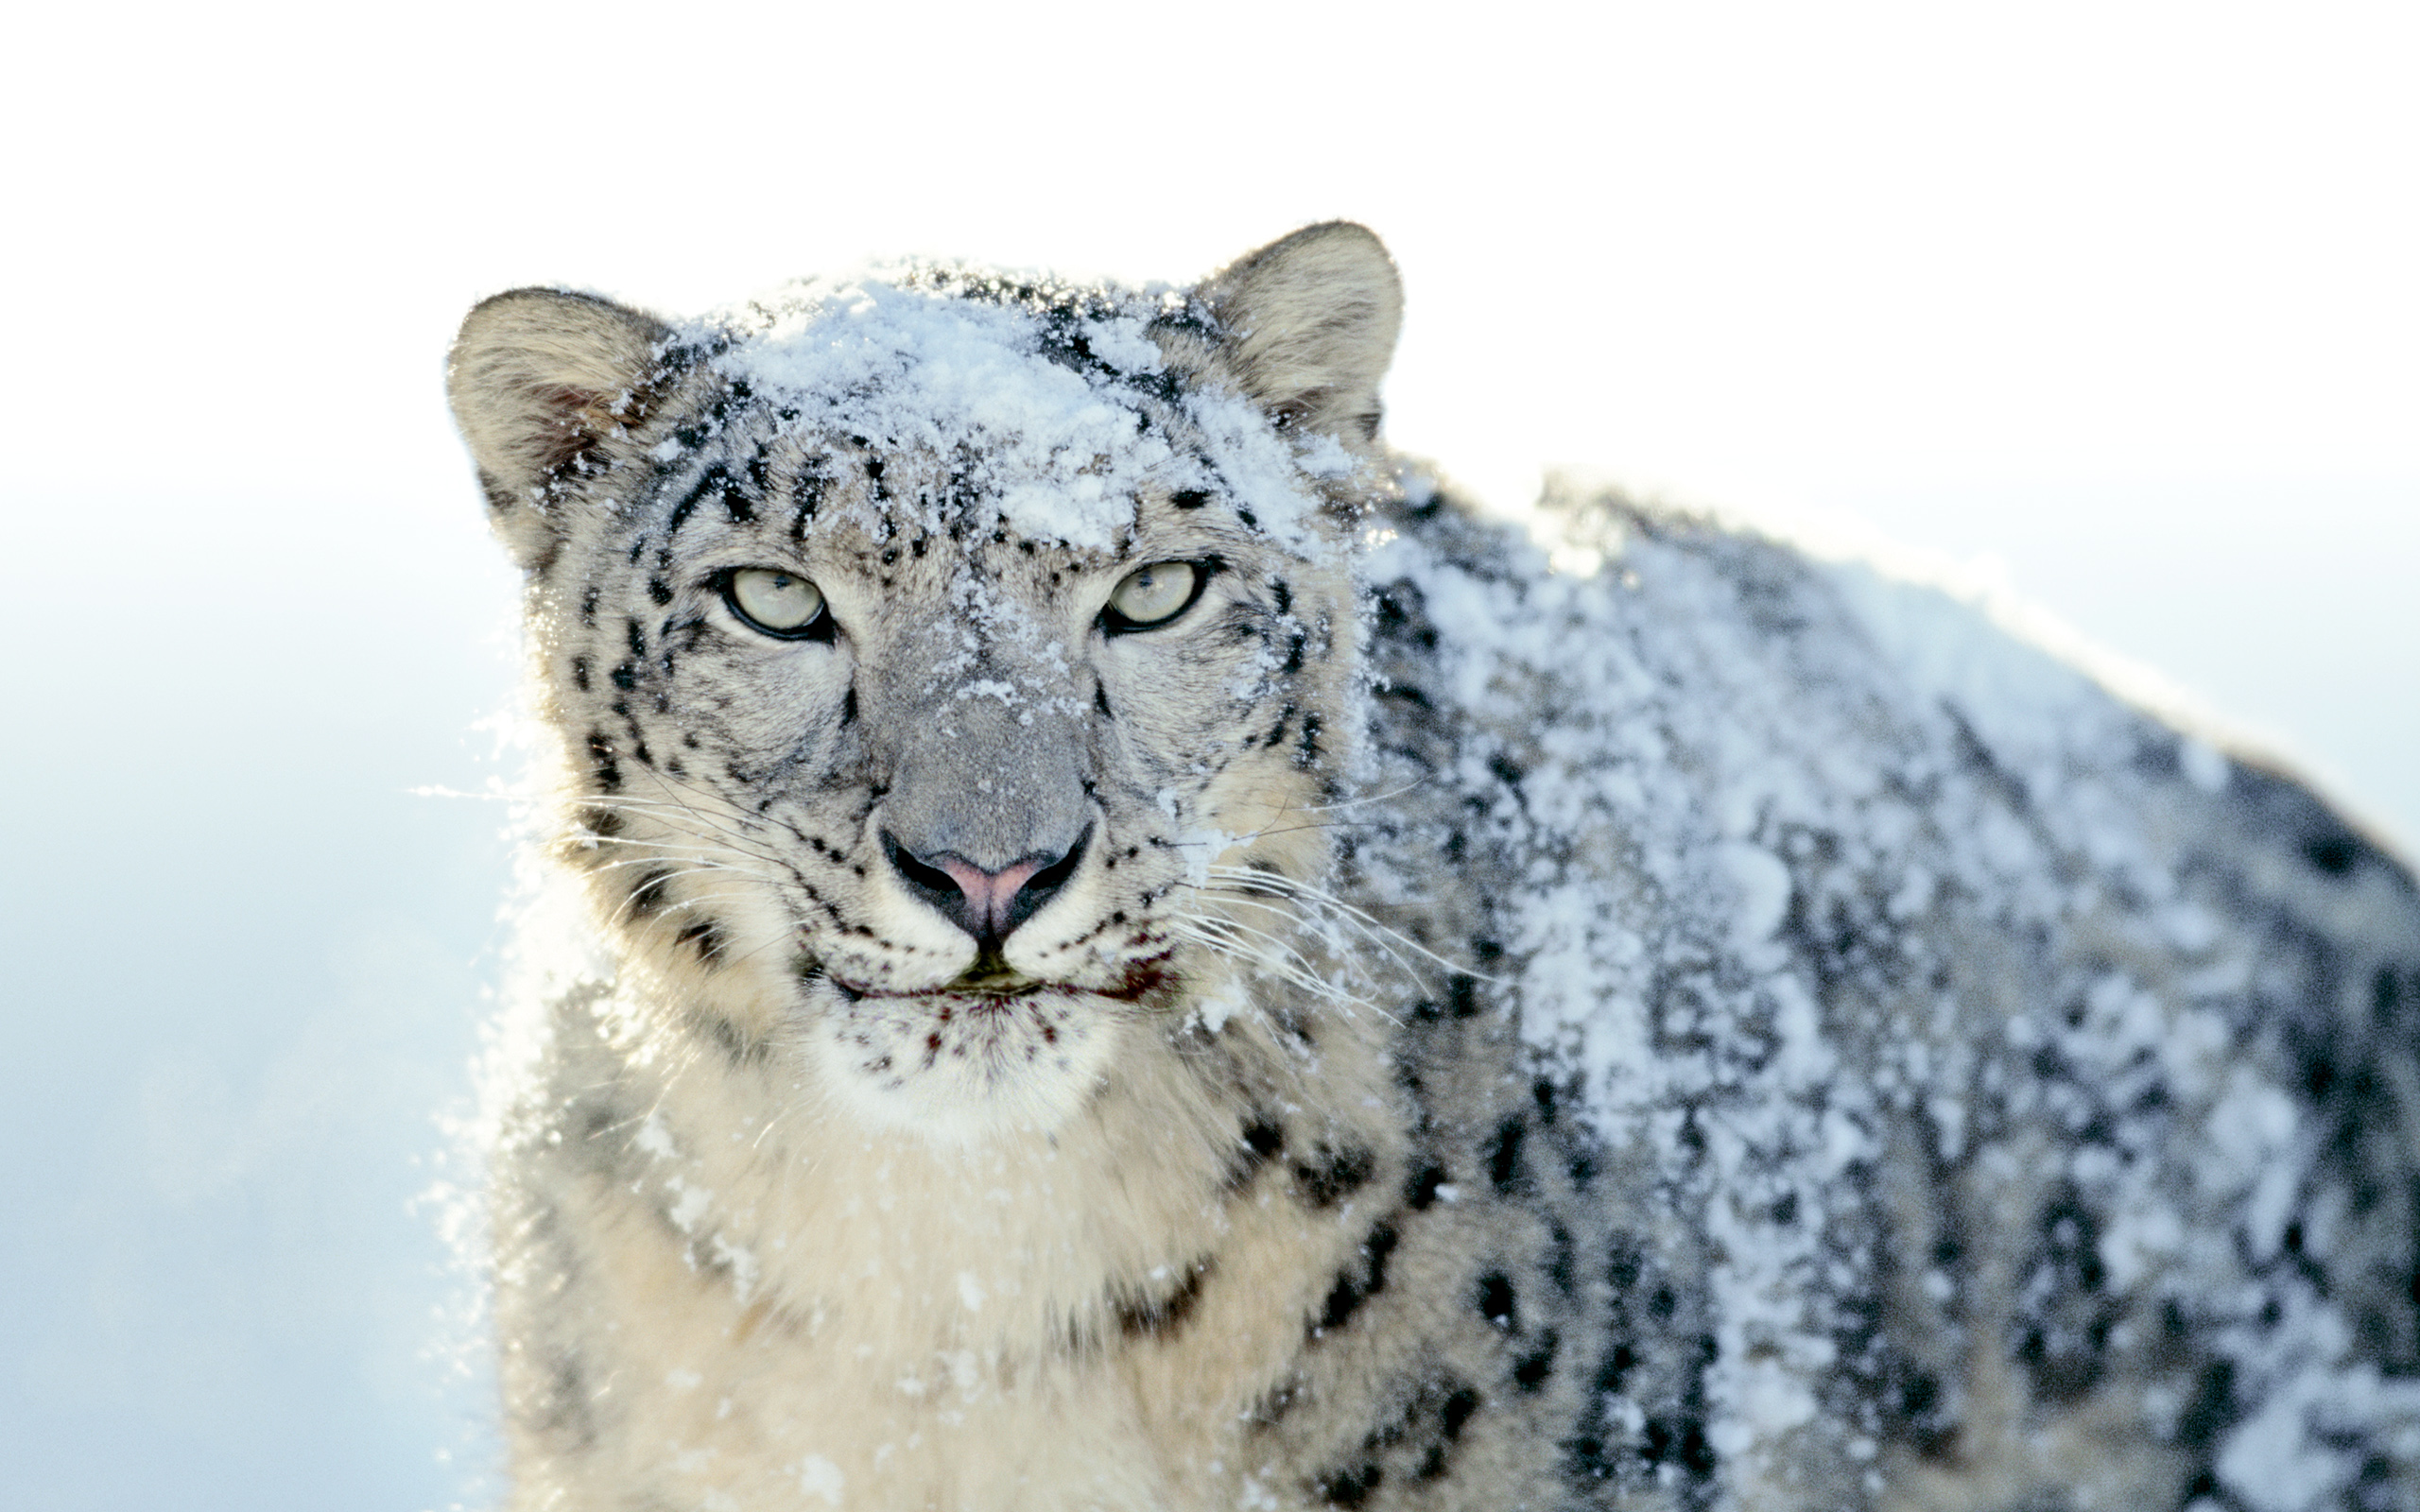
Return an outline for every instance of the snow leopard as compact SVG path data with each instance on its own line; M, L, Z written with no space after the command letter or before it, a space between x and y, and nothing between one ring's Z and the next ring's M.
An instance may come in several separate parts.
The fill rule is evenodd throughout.
M544 842L586 933L506 1038L489 1169L495 1326L513 1508L1190 1512L1279 1509L2420 1509L2420 892L2387 848L2273 764L2135 704L1955 594L1691 512L1558 486L1529 524L1483 512L1380 439L1380 390L1404 308L1394 263L1365 228L1303 229L1192 284L1142 286L919 262L812 280L683 322L566 289L515 289L473 309L452 352L448 388L498 536L523 572L535 711L557 757Z

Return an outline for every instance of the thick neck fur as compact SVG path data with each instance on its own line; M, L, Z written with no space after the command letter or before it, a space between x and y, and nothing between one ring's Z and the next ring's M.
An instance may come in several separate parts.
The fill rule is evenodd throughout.
M1062 1505L1042 1486L1092 1485L1095 1469L1035 1470L1038 1500L989 1500L944 1485L968 1469L945 1451L951 1435L981 1435L977 1462L999 1473L1002 1444L1098 1441L1104 1474L1131 1441L1139 1483L1083 1491L1105 1504L1187 1505L1174 1485L1216 1461L1300 1349L1302 1329L1369 1216L1275 1197L1300 1177L1286 1163L1348 1149L1391 1183L1400 1178L1402 1117L1374 1012L1206 971L1195 977L1252 1002L1212 1034L1184 1004L1115 1022L1093 1097L1054 1127L1002 1125L983 1138L937 1141L908 1129L868 1126L789 1044L735 1045L701 1026L735 1015L676 950L639 951L612 994L558 1004L543 1094L526 1106L502 1211L505 1332L561 1358L517 1372L516 1427L540 1447L618 1446L576 1456L522 1455L584 1477L678 1469L680 1445L763 1440L763 1465L890 1490L873 1504ZM730 1455L698 1464L699 1486L732 1486ZM1201 1381L1229 1383L1216 1400L1202 1399ZM539 1505L544 1482L520 1488Z

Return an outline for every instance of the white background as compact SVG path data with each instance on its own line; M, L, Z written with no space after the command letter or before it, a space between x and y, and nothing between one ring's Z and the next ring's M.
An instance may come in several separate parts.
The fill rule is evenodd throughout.
M1874 529L2015 587L2118 653L2152 664L2390 833L2420 832L2420 14L2408 6L2147 6L1226 7L90 7L12 21L1 92L9 319L0 582L12 629L0 698L8 867L0 875L0 1127L12 1171L0 1247L0 1451L16 1502L53 1507L423 1508L478 1494L484 1389L441 1358L467 1329L434 1227L440 1112L461 1112L508 868L494 804L410 796L420 786L475 788L502 770L475 722L507 702L511 589L441 405L441 352L469 301L515 283L565 282L685 314L813 269L906 251L1183 281L1309 219L1361 218L1395 249L1411 297L1389 426L1500 505L1518 505L1549 462L1799 528Z

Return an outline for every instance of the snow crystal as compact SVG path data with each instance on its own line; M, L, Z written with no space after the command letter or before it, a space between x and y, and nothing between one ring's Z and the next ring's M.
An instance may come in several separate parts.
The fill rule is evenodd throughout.
M676 1193L676 1200L666 1212L667 1218L685 1234L691 1232L711 1205L712 1192L676 1177L666 1184Z
M842 1504L844 1479L841 1471L832 1460L820 1454L810 1454L799 1466L799 1487L804 1494L819 1497L828 1504L837 1507Z
M1718 849L1722 863L1739 893L1735 918L1738 937L1743 945L1761 944L1781 929L1787 914L1792 889L1788 869L1777 856L1750 843L1727 842Z

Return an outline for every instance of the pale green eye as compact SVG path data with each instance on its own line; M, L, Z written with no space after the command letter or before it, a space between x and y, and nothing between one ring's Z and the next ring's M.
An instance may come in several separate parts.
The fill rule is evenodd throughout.
M1117 629L1147 628L1174 617L1191 602L1201 576L1201 569L1192 562L1169 561L1148 565L1128 575L1114 591L1108 604L1111 627Z
M752 627L779 638L803 638L815 632L825 610L823 595L814 584L799 575L779 569L749 568L733 573L725 592L726 602L737 616Z

